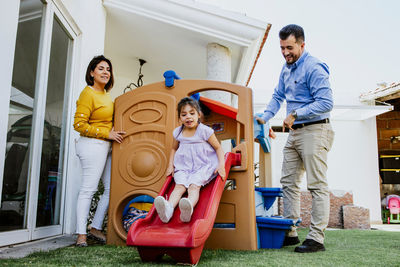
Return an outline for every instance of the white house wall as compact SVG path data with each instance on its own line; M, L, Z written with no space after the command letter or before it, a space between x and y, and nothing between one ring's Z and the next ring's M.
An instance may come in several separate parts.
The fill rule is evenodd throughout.
M344 190L353 192L353 196L354 204L360 206L370 209L370 218L372 223L381 222L380 195L378 158L377 136L376 127L376 120L373 116L372 118L360 121L333 121L332 126L336 133L334 145L329 155L328 168L328 177L329 187L334 190Z
M72 101L70 113L74 115L76 107L75 104L80 93L86 84L85 77L87 65L94 56L104 53L105 23L106 25L106 13L101 1L95 0L64 0L62 2L81 31L81 34L76 41L78 43L77 47L78 51L75 61L74 71L76 79L73 83ZM68 156L66 192L64 223L64 229L65 233L75 233L76 209L76 202L80 186L81 178L80 164L75 152L75 140L80 136L77 132L73 130L73 116L71 116L71 121L68 122L70 134L66 144L68 151Z

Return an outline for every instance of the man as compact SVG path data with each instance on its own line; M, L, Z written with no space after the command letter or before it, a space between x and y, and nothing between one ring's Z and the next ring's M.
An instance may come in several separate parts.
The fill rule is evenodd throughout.
M270 102L261 118L256 118L259 123L264 123L273 117L278 111L283 101L287 101L287 116L283 122L283 129L290 128L288 139L283 151L284 157L283 161L281 182L283 191L284 217L297 220L300 216L300 185L302 176L306 170L307 186L312 196L312 207L310 229L305 241L301 245L296 247L294 251L303 253L310 252L324 251L324 231L328 224L330 203L328 186L326 177L327 167L327 154L331 147L333 142L334 133L329 122L330 112L333 106L332 91L330 87L328 66L309 54L304 48L304 31L300 26L291 24L283 27L279 33L281 50L286 62L281 71L278 85L275 89ZM284 245L294 245L300 243L295 227L286 233Z

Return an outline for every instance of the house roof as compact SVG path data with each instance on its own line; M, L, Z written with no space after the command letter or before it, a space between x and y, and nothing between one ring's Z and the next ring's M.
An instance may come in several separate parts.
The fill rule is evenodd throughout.
M360 95L360 101L364 102L373 101L371 100L385 101L397 98L400 98L400 82L394 83L394 82L389 85L384 84L384 85L368 92L364 93Z
M217 43L230 49L231 55L232 78L231 82L243 85L249 80L259 54L268 35L268 23L254 19L238 13L224 10L220 8L190 0L154 0L150 1L134 0L103 0L107 15L105 45L105 54L113 60L116 78L114 90L137 80L139 67L139 57L147 61L142 69L144 84L161 81L164 71L172 69L183 79L207 79L207 43Z

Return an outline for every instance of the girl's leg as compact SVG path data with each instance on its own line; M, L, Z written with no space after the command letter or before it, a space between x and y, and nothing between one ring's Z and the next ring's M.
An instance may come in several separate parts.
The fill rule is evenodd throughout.
M188 189L188 198L190 201L192 205L192 207L195 207L199 199L199 196L200 186L193 184L191 184Z
M186 192L186 187L180 184L176 184L174 189L170 196L168 201L172 208L175 209L175 208L179 202L179 201L184 193Z
M180 217L181 221L184 222L189 222L193 213L193 207L197 204L199 197L200 186L195 185L191 184L188 189L188 198L182 198L179 202L179 207L181 212Z
M165 200L164 196L159 196L155 198L154 204L158 214L162 222L167 223L171 218L173 214L174 209L176 206L179 200L183 194L186 190L186 188L182 185L176 185L173 191L170 196L169 201Z

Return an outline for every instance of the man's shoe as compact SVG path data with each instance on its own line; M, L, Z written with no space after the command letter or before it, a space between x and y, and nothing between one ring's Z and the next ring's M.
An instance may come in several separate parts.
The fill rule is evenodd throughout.
M294 251L296 252L303 253L308 253L321 251L325 251L325 249L324 245L311 239L306 239L302 244L302 245L296 247Z
M295 245L300 243L300 241L298 237L298 236L293 237L285 236L283 243L283 246L288 246Z

